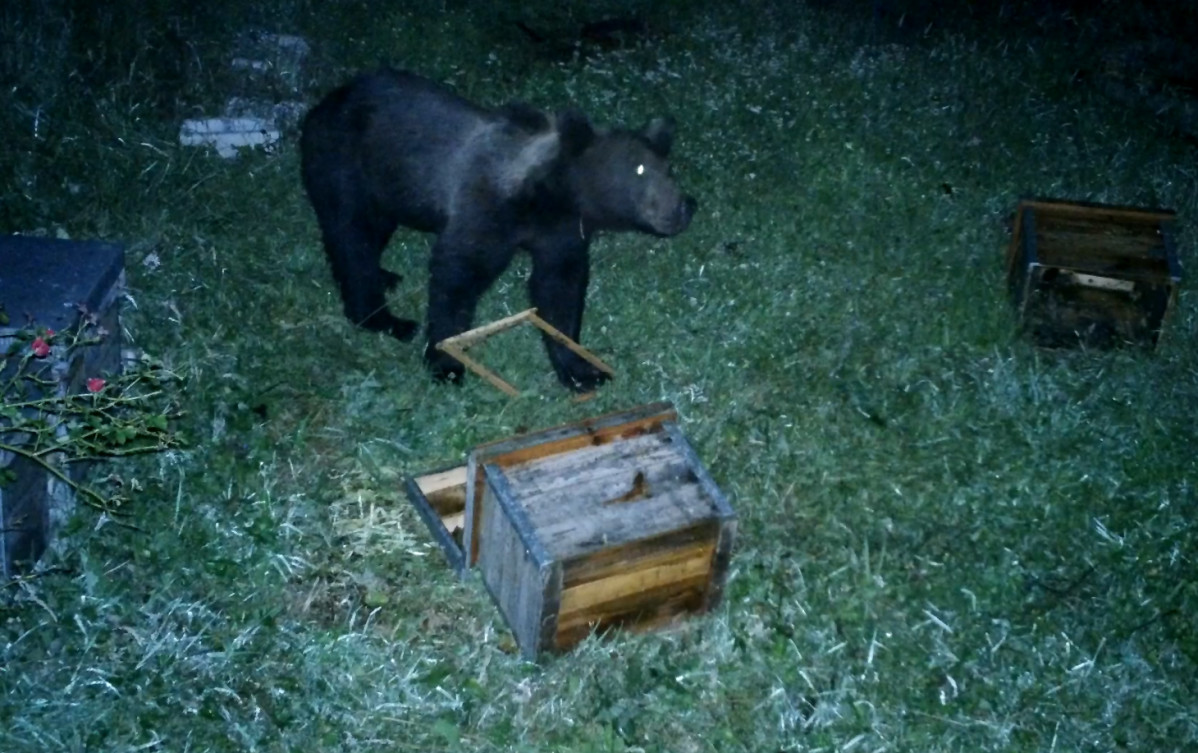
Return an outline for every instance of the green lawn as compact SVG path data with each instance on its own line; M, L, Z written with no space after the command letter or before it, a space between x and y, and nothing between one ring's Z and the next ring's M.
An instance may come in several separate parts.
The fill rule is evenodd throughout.
M1100 84L1125 28L1154 21L1104 4L1084 15L1034 14L1049 3L995 3L977 23L917 11L908 23L889 1L871 23L871 4L599 1L583 12L539 0L512 10L465 2L146 3L116 12L69 0L12 0L0 6L0 230L125 241L130 294L124 313L130 341L184 376L187 450L112 464L131 491L130 528L82 510L44 576L13 587L0 607L0 751L32 751L1184 751L1198 748L1198 345L1194 295L1186 286L1157 351L1039 351L1019 336L1004 284L1007 218L1023 195L1175 208L1183 265L1194 266L1198 147L1173 130L1168 115L1109 98ZM233 161L176 144L181 119L214 113L238 83L226 61L244 29L302 34L313 46L300 98L310 103L355 71L385 61L419 70L488 105L519 98L548 109L574 102L602 122L635 124L668 111L680 124L673 160L680 182L701 201L693 227L674 240L609 236L596 243L584 341L619 372L594 401L570 403L531 333L509 333L486 357L528 394L511 400L476 378L457 388L434 385L422 370L419 347L353 329L345 320L300 183L293 133L272 154L248 153ZM457 581L401 492L404 475L447 466L487 440L657 400L675 403L688 438L741 517L724 605L665 633L594 637L569 654L526 664L478 578ZM428 237L400 232L385 261L406 277L391 302L397 314L423 318ZM647 20L651 33L614 49L569 44L583 22L631 14ZM527 308L522 261L484 298L480 322ZM516 20L553 39L533 44Z

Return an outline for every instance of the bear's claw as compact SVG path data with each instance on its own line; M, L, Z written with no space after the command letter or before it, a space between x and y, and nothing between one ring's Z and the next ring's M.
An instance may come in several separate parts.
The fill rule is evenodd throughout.
M434 379L440 382L447 382L461 385L465 372L465 367L457 360L436 349L431 343L426 349L424 356L425 364Z
M610 375L581 359L577 359L575 363L556 369L560 382L571 390L581 393L590 392L611 379Z
M387 333L401 341L410 341L419 330L419 323L413 320L398 318L384 310L374 314L361 321L360 326L369 330Z

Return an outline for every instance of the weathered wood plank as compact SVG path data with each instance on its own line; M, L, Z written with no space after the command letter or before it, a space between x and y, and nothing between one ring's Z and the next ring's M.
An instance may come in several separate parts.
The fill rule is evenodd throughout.
M629 563L629 569L604 578L566 586L561 594L559 619L567 620L579 612L590 612L631 595L662 588L670 584L697 579L705 582L710 571L712 555L715 549L715 542L706 542L686 550L668 552L636 563Z
M693 526L670 531L655 536L643 538L622 544L585 552L563 561L565 585L575 585L604 578L629 568L631 563L647 561L660 553L664 556L674 556L669 553L708 544L718 541L720 522L708 519Z
M410 501L432 536L445 555L448 563L455 572L462 574L465 570L465 555L459 539L454 534L463 524L465 503L464 488L464 466L414 477L408 477L405 481L405 490ZM461 479L462 486L453 486L454 479Z
M416 483L426 496L455 487L464 487L466 480L466 466L460 466L443 471L426 474L415 478Z
M613 547L667 530L688 527L711 513L711 502L696 485L680 487L642 500L635 505L617 506L595 506L583 517L562 520L553 525L540 528L537 533L553 556L566 559L604 548Z
M528 656L535 656L539 650L542 628L544 582L541 569L522 541L515 527L505 514L504 506L495 495L494 487L488 485L486 492L485 520L480 545L480 569L484 583L504 615L522 652Z
M628 410L614 412L481 445L469 454L467 465L467 509L465 535L468 568L478 560L478 530L482 524L482 491L484 486L483 469L487 463L506 467L536 458L571 452L583 447L606 444L660 431L663 423L678 419L672 404L659 402L644 405Z
M1176 219L1176 213L1171 210L1113 206L1082 202L1070 202L1039 199L1028 199L1020 201L1020 208L1028 208L1041 210L1051 214L1087 218L1097 218L1104 222L1156 223Z
M559 621L557 634L553 646L557 650L567 650L592 632L603 632L615 628L638 632L655 629L673 622L683 615L701 612L706 578L700 577L690 582L673 583L656 590L636 594L606 605L604 610L590 615L578 614L568 622Z

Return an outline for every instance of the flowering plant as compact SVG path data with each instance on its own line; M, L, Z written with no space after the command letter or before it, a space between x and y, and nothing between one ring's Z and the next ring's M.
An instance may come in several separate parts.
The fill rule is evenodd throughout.
M114 476L106 477L103 490L83 481L80 474L67 472L71 463L160 451L179 446L181 441L170 425L181 413L175 398L179 377L143 354L117 374L85 374L89 360L80 349L100 347L108 335L95 314L80 307L80 325L66 332L26 327L6 335L7 349L0 345L0 486L14 480L16 474L4 459L10 454L26 458L75 490L80 500L105 512L115 513L123 500L124 484ZM0 306L0 327L8 326L9 318Z

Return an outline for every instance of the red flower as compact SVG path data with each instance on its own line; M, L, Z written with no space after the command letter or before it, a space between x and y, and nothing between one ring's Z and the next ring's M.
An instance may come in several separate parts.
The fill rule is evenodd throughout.
M98 393L104 388L106 381L101 378L89 378L86 383L87 390L91 393Z
M36 358L44 358L50 353L51 349L50 345L40 336L34 339L31 345L32 352Z

